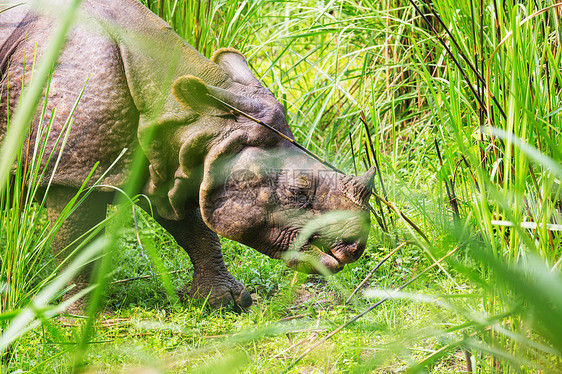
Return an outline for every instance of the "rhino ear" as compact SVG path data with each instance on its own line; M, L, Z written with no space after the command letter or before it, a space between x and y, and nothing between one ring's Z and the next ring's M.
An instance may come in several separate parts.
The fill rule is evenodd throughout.
M215 52L211 60L216 63L230 76L232 80L241 84L249 86L261 86L261 84L251 71L245 58L240 52L232 48L221 48Z
M218 105L216 101L210 96L211 92L210 88L199 78L191 75L186 75L175 80L172 86L172 92L175 98L183 105L187 108L193 110L199 114L219 116L230 114L230 112Z
M177 79L173 84L172 91L177 100L187 108L192 109L199 114L204 115L218 116L237 115L220 102L225 103L243 112L254 115L260 114L265 108L262 103L250 97L246 97L230 91L220 88L206 85L201 79L190 75L186 75Z

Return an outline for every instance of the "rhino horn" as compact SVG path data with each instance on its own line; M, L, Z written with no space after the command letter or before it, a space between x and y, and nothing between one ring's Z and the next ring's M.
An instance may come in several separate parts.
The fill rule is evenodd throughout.
M212 58L212 61L219 65L234 81L244 85L253 86L261 86L261 84L251 71L245 58L240 52L232 48L221 48L215 52Z
M345 176L343 180L343 191L347 197L357 205L362 207L366 205L371 195L374 184L374 178L376 170L375 166L372 166L365 174L359 177Z
M376 172L376 168L373 164L368 170L366 173L359 177L358 178L361 185L365 186L365 188L369 191L369 195L374 187L374 180Z

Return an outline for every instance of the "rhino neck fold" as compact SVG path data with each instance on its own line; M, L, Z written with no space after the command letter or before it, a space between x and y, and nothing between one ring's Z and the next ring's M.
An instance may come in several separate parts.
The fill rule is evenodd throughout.
M246 131L239 129L233 129L225 125L225 120L221 117L198 116L193 114L178 123L169 122L167 126L158 127L156 132L152 134L153 142L146 142L144 146L149 152L144 151L150 155L150 180L148 184L148 194L157 201L158 213L163 217L169 220L179 220L183 218L187 210L200 206L204 210L205 198L206 194L223 184L230 171L228 165L230 159L249 144Z

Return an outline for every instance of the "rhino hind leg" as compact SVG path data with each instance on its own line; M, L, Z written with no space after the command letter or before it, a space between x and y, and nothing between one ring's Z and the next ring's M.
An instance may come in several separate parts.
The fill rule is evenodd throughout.
M76 246L69 246L78 238L100 222L106 217L107 205L111 200L111 196L107 193L96 192L87 197L62 224L56 234L51 245L54 254L59 264L72 254ZM77 190L73 188L63 187L52 187L47 196L46 204L48 217L51 225L53 225L67 204L76 194ZM73 286L63 297L64 301L73 296L83 289L88 286L92 271L93 265L90 263L83 268L67 286ZM79 300L68 308L68 313L79 315L84 313L84 300Z
M157 221L175 238L177 242L188 254L194 266L194 274L190 292L192 298L208 298L209 305L213 308L227 307L234 304L235 310L246 308L253 304L249 293L244 286L229 273L223 259L218 235L208 228L202 219L198 208L187 212L184 219L179 221L168 220L157 217Z

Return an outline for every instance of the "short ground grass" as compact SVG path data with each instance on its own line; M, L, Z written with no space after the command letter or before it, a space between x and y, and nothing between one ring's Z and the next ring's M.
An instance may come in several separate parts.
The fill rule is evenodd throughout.
M192 267L186 254L165 231L144 213L137 211L141 239L149 235L159 249L166 270L181 302L170 300L156 269L139 245L132 220L128 231L118 243L114 257L115 268L108 284L103 306L96 321L85 363L90 371L110 372L134 371L140 367L179 373L220 372L276 373L282 371L305 349L377 300L368 300L361 291L345 306L346 299L372 268L394 248L381 247L376 234L370 240L366 254L356 263L346 267L340 274L328 278L294 272L278 260L271 259L247 247L226 239L222 239L225 261L232 274L247 286L255 302L248 311L238 314L230 310L210 310L202 300L190 300L186 293L192 274ZM338 334L308 355L289 372L361 372L375 366L384 371L402 371L414 359L443 346L442 337L432 335L431 329L436 323L455 324L461 321L456 314L440 310L438 319L435 314L438 308L430 304L397 299L389 301ZM84 322L80 318L48 321L54 327L34 329L19 341L17 365L20 370L39 372L66 372L73 362L75 345ZM384 289L398 286L429 263L416 246L406 246L376 272L367 285ZM411 292L434 294L449 292L457 287L437 272L420 279L410 288ZM466 368L465 357L460 351L434 364L433 373Z

